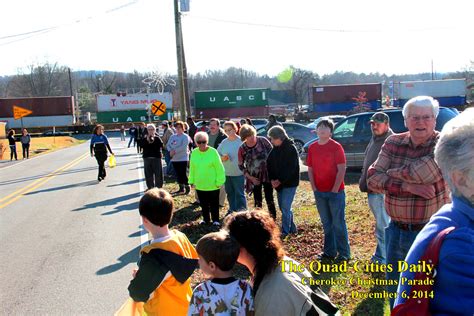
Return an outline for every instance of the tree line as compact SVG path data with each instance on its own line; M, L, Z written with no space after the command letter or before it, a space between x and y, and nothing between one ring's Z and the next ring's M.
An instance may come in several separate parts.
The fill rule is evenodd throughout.
M96 94L135 93L156 92L163 88L167 92L173 93L173 100L179 100L178 86L169 84L173 80L178 83L176 75L158 74L161 78L168 79L162 87L157 84L144 84L145 79L153 77L157 78L157 74L136 71L129 73L106 71L70 71L68 67L57 63L46 62L42 64L31 64L24 70L13 76L0 76L0 97L20 97L61 96L73 94L77 97L79 108L83 111L95 112L95 98ZM290 66L292 77L282 83L277 76L260 75L256 72L239 68L231 67L225 70L208 70L202 73L188 75L188 85L191 98L195 91L208 90L257 88L270 88L274 90L287 90L297 104L308 104L309 100L308 88L314 85L367 83L387 82L394 81L427 80L432 79L433 74L429 73L394 75L387 75L383 73L360 73L337 71L333 73L321 75L313 71ZM474 82L474 60L469 65L457 72L434 74L434 79L446 79L467 78L469 84Z

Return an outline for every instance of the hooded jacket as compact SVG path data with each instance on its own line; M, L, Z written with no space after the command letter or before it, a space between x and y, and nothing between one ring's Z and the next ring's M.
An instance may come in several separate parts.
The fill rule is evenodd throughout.
M271 180L279 180L281 184L275 190L281 190L282 188L295 187L299 185L300 173L298 152L292 140L286 138L280 146L274 146L267 159L267 168L270 181Z
M134 279L130 283L128 288L130 297L136 302L145 302L144 309L147 315L186 315L192 292L189 279L193 272L198 266L197 254L194 248L185 235L178 231L172 230L170 238L162 242L156 242L144 247L141 251L141 257L139 263L139 268Z

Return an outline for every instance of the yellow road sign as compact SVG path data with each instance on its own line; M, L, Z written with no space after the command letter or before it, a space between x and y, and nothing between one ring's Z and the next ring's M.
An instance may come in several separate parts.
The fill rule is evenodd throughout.
M13 109L14 119L16 120L20 119L25 116L27 116L33 113L32 111L18 106L13 105Z
M159 116L163 115L164 114L166 110L166 104L160 101L157 101L153 103L151 107L151 111L154 115Z

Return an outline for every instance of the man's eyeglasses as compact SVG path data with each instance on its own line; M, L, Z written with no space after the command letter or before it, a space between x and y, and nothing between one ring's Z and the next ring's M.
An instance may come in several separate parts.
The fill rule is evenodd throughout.
M434 118L433 117L432 115L425 115L421 116L410 116L409 119L415 122L423 121L425 122L430 121Z
M196 141L196 143L199 145L208 143L205 141Z

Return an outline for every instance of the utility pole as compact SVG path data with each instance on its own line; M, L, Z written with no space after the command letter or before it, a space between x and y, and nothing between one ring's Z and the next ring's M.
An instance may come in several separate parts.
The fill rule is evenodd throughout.
M178 6L178 0L174 0L175 27L176 43L177 54L178 72L178 77L180 93L180 105L179 107L181 120L186 121L187 111L189 107L189 103L187 97L187 75L185 67L184 54L182 35L181 24L181 18Z

